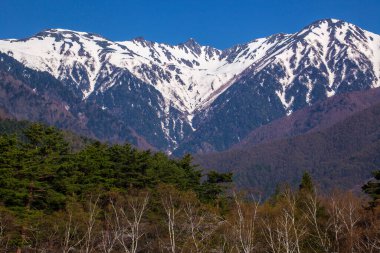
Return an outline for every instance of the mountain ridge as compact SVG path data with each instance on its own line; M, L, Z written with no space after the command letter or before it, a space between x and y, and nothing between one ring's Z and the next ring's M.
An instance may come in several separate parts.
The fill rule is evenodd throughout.
M323 19L310 24L297 33L291 34L278 34L255 40L223 50L201 45L193 39L177 45L170 45L148 41L141 38L119 42L108 40L100 35L63 29L48 29L28 38L20 40L0 40L0 51L17 60L27 67L40 71L47 71L77 96L83 98L81 103L94 104L121 122L124 127L133 129L151 145L159 149L180 154L187 152L205 152L225 149L238 142L250 131L273 120L333 95L350 91L374 88L380 86L380 36L364 30L350 23L333 19ZM138 115L138 108L143 108L148 114ZM226 126L221 125L222 119L231 120ZM135 123L131 122L131 115L137 116ZM216 140L222 136L226 138L222 141ZM146 127L149 121L150 127Z

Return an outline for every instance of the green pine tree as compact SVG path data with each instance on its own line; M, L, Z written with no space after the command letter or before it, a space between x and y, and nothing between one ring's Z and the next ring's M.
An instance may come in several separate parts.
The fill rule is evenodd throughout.
M380 203L380 170L377 170L372 173L374 177L374 180L371 180L365 184L362 188L365 193L369 195L372 199L371 203L370 203L372 207L378 206Z
M299 190L302 192L310 193L314 193L314 185L311 177L309 173L308 172L304 172L304 173L301 180L301 184L299 186Z

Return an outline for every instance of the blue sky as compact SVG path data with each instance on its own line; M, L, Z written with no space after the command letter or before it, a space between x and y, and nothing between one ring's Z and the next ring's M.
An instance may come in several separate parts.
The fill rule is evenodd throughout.
M22 38L30 36L44 29L51 28L61 28L98 33L112 40L126 40L141 36L149 40L174 44L186 41L190 36L200 43L214 46L223 49L238 43L242 43L258 38L281 32L288 33L295 32L314 21L323 18L334 18L346 20L370 31L380 34L380 0L265 0L217 0L117 0L93 0L89 1L79 0L0 0L0 38Z

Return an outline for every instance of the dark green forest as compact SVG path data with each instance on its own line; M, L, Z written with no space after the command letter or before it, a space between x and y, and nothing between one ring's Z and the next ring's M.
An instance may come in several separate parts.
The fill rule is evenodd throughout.
M348 192L336 191L327 196L319 194L310 175L305 173L297 188L285 186L278 188L275 194L264 201L254 192L239 191L234 188L231 173L206 172L194 164L189 154L177 159L170 158L164 153L138 150L129 144L108 144L82 137L41 124L8 120L0 122L0 252L172 252L380 252L379 172L374 172L374 179L363 186L364 195L358 196Z

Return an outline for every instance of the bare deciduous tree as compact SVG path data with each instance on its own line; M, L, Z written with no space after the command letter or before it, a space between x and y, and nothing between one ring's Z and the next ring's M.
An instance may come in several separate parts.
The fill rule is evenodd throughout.
M232 228L235 235L237 239L237 245L235 245L236 248L245 253L249 253L254 252L257 243L256 240L257 218L259 203L259 201L255 201L251 194L250 197L252 198L248 201L251 203L244 203L240 197L234 192L233 194L235 206L235 218L233 219Z
M117 226L118 231L116 235L125 252L128 253L136 253L138 249L138 243L140 239L144 234L141 230L141 225L142 217L146 209L149 199L148 192L142 198L140 197L132 198L127 201L127 207L122 207L118 210L114 209Z
M99 213L98 206L99 196L97 196L95 200L96 201L93 201L93 197L90 198L88 205L88 215L86 223L86 231L84 236L82 240L83 244L80 252L89 253L94 251L94 240L95 242L94 230L96 221L96 217L97 217Z
M197 201L195 196L188 196L183 208L187 224L184 225L187 227L187 231L186 231L189 235L190 240L195 252L204 252L209 249L210 245L207 243L210 238L224 221L222 218L208 210L201 209L199 201Z
M351 253L355 251L354 246L359 242L357 242L360 238L356 230L356 226L360 219L360 215L359 209L361 209L360 203L354 197L352 194L346 194L344 195L335 193L330 199L328 209L330 217L330 226L332 231L334 235L334 249L337 253L342 251L347 252L351 252ZM342 241L344 241L344 248L341 247Z
M168 193L168 195L162 197L161 201L166 214L167 227L169 235L169 239L170 251L171 253L175 253L177 248L176 243L176 230L175 232L176 219L177 215L182 211L182 207L176 208L175 204L173 200L173 197L171 193Z
M375 234L369 235L366 232L362 237L360 241L356 242L355 247L357 250L357 252L370 253L376 253L380 252L380 232L379 228L377 234L375 231Z
M330 224L323 226L319 223L318 211L320 207L315 189L313 193L307 194L304 202L306 207L305 210L305 216L307 220L311 226L311 231L310 235L316 239L319 245L320 249L324 252L329 253L332 249L332 242L329 235L329 231ZM316 252L318 251L310 247Z
M106 213L104 219L105 217L105 228L102 229L101 234L101 238L100 247L103 253L111 253L118 242L119 239L122 233L122 232L119 227L120 227L120 220L118 212L115 206L113 201L112 200L110 201L111 209L110 213Z
M83 238L77 239L78 231L78 224L73 223L73 217L72 212L70 209L68 212L68 219L65 224L64 234L62 243L61 244L62 253L68 253L74 251L78 245L82 242Z
M9 241L9 237L6 234L7 226L7 222L4 214L0 213L0 250L1 248L3 252L7 252L8 250Z
M306 226L302 216L297 218L296 209L296 197L291 191L287 190L283 196L284 202L279 214L274 217L270 217L264 220L263 224L264 228L263 231L266 241L270 248L271 252L278 253L282 252L289 253L301 253L301 244L302 240L306 233Z

